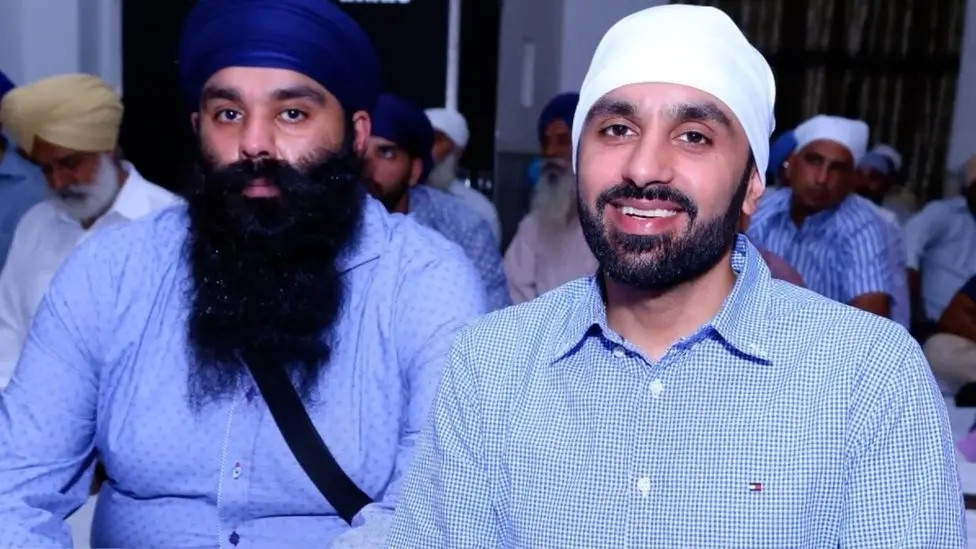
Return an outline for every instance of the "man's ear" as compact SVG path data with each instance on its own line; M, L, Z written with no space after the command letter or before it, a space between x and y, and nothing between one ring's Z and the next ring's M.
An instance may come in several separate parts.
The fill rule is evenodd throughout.
M367 141L371 134L371 119L369 115L366 111L357 111L352 115L353 147L353 151L359 156L365 155L367 146Z
M199 112L193 112L190 116L191 127L192 127L194 134L199 134Z
M410 183L411 187L415 186L420 182L420 178L423 172L423 163L422 159L418 158L413 158L411 162Z
M758 207L758 203L765 190L765 186L757 169L753 166L747 184L747 189L745 198L742 207L742 212L744 216L751 217L756 211Z

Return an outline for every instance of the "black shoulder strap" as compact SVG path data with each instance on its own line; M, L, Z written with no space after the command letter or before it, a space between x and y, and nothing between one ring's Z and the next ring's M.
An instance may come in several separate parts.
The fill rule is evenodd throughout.
M367 495L349 478L336 461L312 422L297 392L284 369L266 364L256 364L246 361L249 369L283 437L299 464L321 493L327 499L346 522L351 524L352 519L364 507L372 502L371 498Z

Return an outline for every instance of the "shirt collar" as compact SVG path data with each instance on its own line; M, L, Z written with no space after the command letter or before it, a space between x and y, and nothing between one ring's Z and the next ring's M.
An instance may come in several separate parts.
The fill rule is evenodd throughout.
M126 179L114 201L110 210L129 220L133 220L152 213L157 205L150 200L150 196L158 191L158 186L145 179L131 163L123 161L122 166L127 174Z
M758 251L745 236L740 234L736 239L731 260L733 271L738 275L733 288L717 315L708 324L684 341L694 341L713 333L738 352L762 361L768 361L767 337L769 293L771 282L771 276ZM612 333L608 327L603 293L598 276L587 279L580 299L575 300L568 316L568 323L562 332L563 336L554 350L553 360L557 361L576 349L594 330L608 334Z
M385 249L392 230L391 223L392 219L390 215L380 203L364 193L362 201L362 214L359 227L353 241L337 258L337 265L339 272L344 273L379 257Z

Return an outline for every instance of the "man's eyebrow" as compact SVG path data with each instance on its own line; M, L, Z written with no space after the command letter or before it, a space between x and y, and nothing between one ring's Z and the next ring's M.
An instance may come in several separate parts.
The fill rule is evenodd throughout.
M698 103L688 103L675 105L669 108L667 115L671 120L678 123L693 122L710 122L719 124L729 131L733 131L733 125L730 119L722 109L715 102L702 102Z
M592 106L587 115L587 121L597 117L632 117L637 111L636 106L632 103L620 100L608 99L604 98L599 100Z
M283 88L276 90L273 94L273 98L278 101L283 101L295 99L308 99L320 105L326 104L326 98L324 94L308 86L300 85L291 87Z
M238 102L241 100L241 96L239 92L231 88L213 87L208 86L204 88L201 94L201 102L205 103L209 101L221 99L229 101Z

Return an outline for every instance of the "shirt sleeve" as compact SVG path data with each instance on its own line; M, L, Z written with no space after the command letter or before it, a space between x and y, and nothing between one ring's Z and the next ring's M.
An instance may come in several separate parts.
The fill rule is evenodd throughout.
M904 548L965 547L965 518L952 441L944 401L919 346L901 329L899 336L884 338L875 345L868 367L859 380L852 399L846 457L845 508L841 532L841 547L883 546Z
M882 293L894 297L893 282L893 270L890 238L884 221L880 217L863 225L852 232L842 252L841 264L836 267L841 270L843 278L843 303L849 303L859 296L872 293Z
M433 412L419 443L417 456L394 520L389 547L395 549L410 549L422 547L460 549L501 547L500 532L492 511L490 481L487 474L485 440L482 428L484 418L481 400L482 392L468 338L463 334L455 344L436 399Z
M5 387L9 382L24 344L31 315L29 311L24 310L23 293L31 288L31 278L37 275L29 268L33 263L30 236L33 232L30 227L31 217L27 217L17 226L5 264L0 274L0 388Z
M331 549L360 549L385 546L404 478L413 461L416 442L432 406L443 369L448 360L451 346L459 330L487 311L484 287L478 274L460 249L452 246L449 256L417 267L405 269L394 321L399 330L396 334L398 353L403 359L400 367L404 389L408 394L408 403L403 412L401 432L394 473L381 498L366 507L354 518L352 528L333 541Z
M906 255L906 265L908 269L919 271L922 257L926 249L941 231L942 221L947 218L939 202L932 202L921 211L910 218L905 225L904 232L904 240Z
M37 311L11 382L0 398L0 546L37 547L54 545L71 546L71 535L63 519L86 502L93 468L97 394L97 359L90 350L101 348L103 335L99 329L107 320L101 313L100 292L117 284L101 276L103 261L80 252L69 258L53 280Z
M535 278L536 266L534 246L536 240L534 227L530 217L526 217L520 224L504 256L504 270L507 281L508 290L512 301L517 304L532 300L539 295Z

